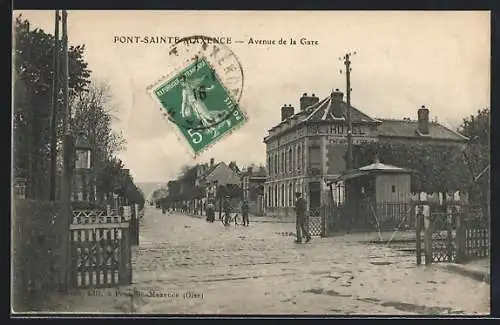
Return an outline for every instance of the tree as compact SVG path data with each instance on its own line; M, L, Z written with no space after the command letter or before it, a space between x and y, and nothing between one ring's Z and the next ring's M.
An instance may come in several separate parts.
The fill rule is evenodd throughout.
M109 197L112 193L115 185L118 184L120 177L120 172L124 167L124 163L119 159L114 157L107 160L95 170L96 180L96 187L97 195L99 200L103 200L105 195Z
M76 96L72 103L73 110L75 113L73 117L73 126L76 132L83 132L88 135L90 143L93 149L97 154L94 156L103 160L111 157L116 153L124 149L126 143L121 133L115 132L112 128L112 121L116 118L112 115L113 111L111 104L111 98L109 84L102 82L100 83L92 82L89 86L87 91L81 93Z
M74 97L72 104L72 111L74 112L73 121L73 128L76 133L82 132L87 135L92 152L92 162L93 170L102 177L106 178L108 176L102 174L102 170L106 168L106 164L109 162L113 164L114 155L125 148L125 140L121 134L112 130L112 108L110 104L111 98L108 85L105 83L98 83L92 82L89 86L87 92L82 92Z
M472 179L470 193L472 201L478 201L486 204L489 200L490 184L490 175L489 171L490 165L490 131L491 111L488 107L484 109L478 110L476 114L464 119L460 127L458 128L458 132L468 137L469 141L464 154L469 167Z
M449 145L425 144L403 144L371 143L370 144L358 145L353 146L354 167L358 168L365 165L371 164L376 156L379 158L382 163L415 170L417 173L412 176L412 191L417 192L444 192L462 190L468 189L470 182L470 173L460 147Z
M49 149L50 139L50 126L52 83L54 75L54 70L52 65L54 49L54 37L40 29L30 30L30 22L17 16L14 28L15 38L14 74L15 78L14 87L14 129L15 161L14 172L16 177L24 177L28 180L27 193L28 197L45 199L50 191L46 190L48 183L50 155ZM69 77L69 92L73 96L84 91L89 81L91 71L87 68L87 64L83 58L85 46L70 46L68 55ZM63 117L61 104L59 105L58 118L56 125L60 126Z

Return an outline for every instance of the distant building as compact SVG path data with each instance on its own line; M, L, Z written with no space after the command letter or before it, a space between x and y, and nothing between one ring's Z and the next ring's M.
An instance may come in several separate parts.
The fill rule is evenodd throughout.
M264 185L266 181L267 177L267 172L264 166L257 167L251 166L244 170L241 174L242 182L242 186L244 193L244 198L248 201L249 205L249 210L251 214L259 215L263 214L265 210L264 189Z
M281 109L281 121L268 131L268 135L264 139L266 150L268 178L264 186L264 196L266 211L272 214L291 214L294 201L294 192L302 192L311 207L318 207L326 202L329 190L327 184L346 170L345 156L347 147L347 132L346 113L347 105L344 101L342 92L335 90L327 97L321 100L313 94L311 97L304 93L300 100L300 108L297 113L291 105L284 105ZM397 120L372 118L354 107L351 107L353 145L371 142L449 144L463 146L467 138L452 130L436 122L429 122L429 110L425 108L418 109L416 121L408 119ZM344 194L340 191L335 194L340 201Z
M205 168L196 181L198 187L204 187L206 192L206 197L215 197L217 188L218 186L222 185L224 186L230 184L236 185L240 186L240 177L236 170L232 169L226 163L220 162L214 165L214 159L212 158L208 167L209 168Z

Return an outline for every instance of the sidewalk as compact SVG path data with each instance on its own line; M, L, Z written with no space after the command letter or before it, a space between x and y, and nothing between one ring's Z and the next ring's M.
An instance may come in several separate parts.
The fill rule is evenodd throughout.
M465 264L445 263L440 264L440 266L450 271L475 280L484 282L490 285L490 261L489 257L484 259L476 260Z

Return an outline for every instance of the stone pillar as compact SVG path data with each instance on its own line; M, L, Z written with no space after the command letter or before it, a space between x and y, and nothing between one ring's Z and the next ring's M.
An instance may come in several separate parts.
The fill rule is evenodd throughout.
M327 175L328 171L327 166L327 137L328 136L324 135L321 138L321 164L322 176Z
M284 208L287 208L288 206L288 181L285 181L284 184L285 188L284 189L284 205L283 203Z
M309 140L306 136L303 142L303 166L302 168L304 171L303 175L308 176L308 172L309 160L309 150L308 146L309 144Z

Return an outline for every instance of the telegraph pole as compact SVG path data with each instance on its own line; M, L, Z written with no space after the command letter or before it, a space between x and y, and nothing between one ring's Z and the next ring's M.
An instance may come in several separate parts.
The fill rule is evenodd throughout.
M59 10L55 10L55 28L53 52L53 89L51 101L52 101L51 124L51 151L50 180L50 201L56 201L56 189L57 167L57 114L59 87L59 57L60 53L59 34L59 27L60 21Z
M347 126L348 130L347 131L347 150L346 169L349 170L353 168L353 161L352 146L353 148L352 139L352 130L351 107L351 87L350 82L351 62L350 60L351 56L357 54L355 52L345 54L343 58L345 67L346 81L346 94L347 110L346 114Z
M71 190L73 163L73 154L74 144L71 127L71 114L69 102L69 82L68 59L68 46L67 23L67 10L62 10L62 69L62 74L63 80L62 84L64 104L64 113L63 128L64 132L63 155L64 162L63 171L63 179L61 191L61 219L64 225L63 229L62 248L62 254L64 265L61 279L65 290L69 289L70 279L70 269L71 265L70 252L70 220L72 219L71 202Z

